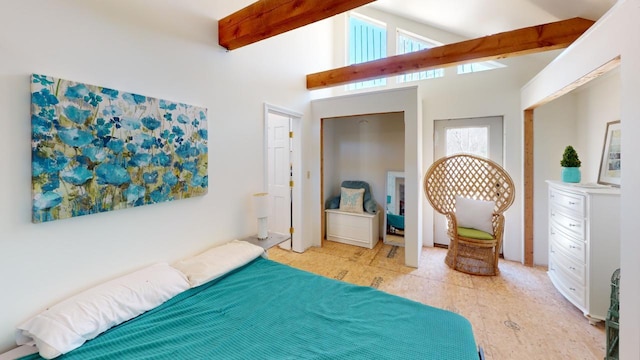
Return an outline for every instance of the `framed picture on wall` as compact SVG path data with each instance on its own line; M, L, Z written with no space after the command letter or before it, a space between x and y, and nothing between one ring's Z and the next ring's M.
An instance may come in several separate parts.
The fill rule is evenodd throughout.
M599 184L611 185L616 187L620 187L621 178L620 174L621 168L621 125L619 120L607 123L600 166L599 170L598 181Z

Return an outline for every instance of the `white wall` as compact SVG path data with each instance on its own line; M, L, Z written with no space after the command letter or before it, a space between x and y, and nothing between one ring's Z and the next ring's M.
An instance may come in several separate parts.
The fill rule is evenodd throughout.
M640 114L637 107L637 101L640 97L640 35L640 0L619 0L616 5L558 58L547 67L522 89L522 108L525 109L535 105L617 56L621 56L620 75L620 113L622 133L622 147L623 161L621 195L621 273L620 296L620 359L640 359L640 283L636 275L640 272L640 263L638 259L640 252L640 243L637 239L637 235L640 231L640 224L637 220L637 205L640 201L640 189L637 185L640 174L640 161L624 161L640 153L640 142L636 140L640 135Z
M535 109L534 116L534 265L548 265L548 217L547 180L560 180L561 169L560 160L565 147L570 144L575 148L581 161L581 183L596 183L598 174L606 126L607 122L620 119L620 73L618 67L605 75L553 101Z
M621 86L620 69L616 68L605 75L575 90L576 104L576 128L578 137L577 146L582 163L581 170L582 182L596 183L598 179L599 167L603 149L607 122L620 120L621 102Z
M423 104L423 167L426 171L434 160L433 147L434 120L492 116L503 116L504 146L504 166L516 183L516 201L505 214L505 232L503 250L506 259L518 261L522 261L522 203L522 175L520 170L522 162L522 122L520 112L519 90L534 73L542 68L542 64L530 59L523 58L515 61L504 61L508 66L504 68L472 74L456 75L448 75L443 78L420 82L420 94ZM433 211L423 193L421 197L424 205L423 222L425 227L423 238L424 246L433 246Z
M345 180L363 180L369 183L374 198L383 210L386 197L386 180L388 171L404 171L404 121L402 113L388 113L326 119L324 121L325 156L323 157L325 174L324 181L325 187L324 192L325 200L332 198L340 193L340 184Z
M548 63L558 51L540 54L499 60L508 67L495 70L472 74L456 75L456 67L445 68L445 77L404 84L397 84L395 77L387 78L387 88L411 85L418 85L422 107L422 167L425 171L434 160L433 156L433 120L493 116L504 116L504 143L505 153L504 166L518 185L522 183L522 125L519 94L521 87ZM451 43L466 40L461 36L369 8L360 8L356 12L387 23L387 32L392 35L397 27L442 43ZM516 201L506 214L506 223L503 249L505 258L517 261L523 261L522 231L523 201L521 184L516 186ZM337 44L334 59L336 66L344 66L346 54L341 49L346 49L345 34L347 26L347 15L342 15L335 18L335 31L334 40ZM422 242L423 246L433 246L433 210L420 189L420 200L424 209L421 221L424 227ZM396 48L395 36L388 36L387 48L392 50ZM343 85L332 89L334 94L340 95L346 93Z
M320 143L321 123L322 119L376 113L402 112L404 123L404 155L406 212L405 221L405 265L416 267L418 266L422 244L422 213L421 191L422 163L422 133L421 110L416 86L407 88L382 91L315 100L311 104L313 121L312 128L316 141L309 146L314 155L309 158L309 163L315 172L320 172L321 162ZM322 215L320 211L322 207L320 196L320 178L315 178L311 188L312 199L317 199L307 208L312 220L312 232L316 245L320 245L321 223Z
M548 197L546 180L560 180L560 162L564 149L568 145L574 146L582 159L581 149L578 145L578 134L576 130L576 97L571 93L536 109L534 113L535 120L534 125L534 211L534 265L548 265Z
M250 195L263 188L263 106L265 102L308 114L310 94L305 88L304 75L331 67L332 27L326 20L228 53L217 45L217 20L247 5L253 1L142 0L82 1L78 0L22 1L2 0L0 15L0 122L3 126L0 136L0 199L0 312L0 352L12 346L14 329L20 322L58 300L98 282L157 261L172 261L197 252L211 245L254 233L257 225L252 215ZM203 197L99 214L35 225L31 223L29 77L31 73L38 73L206 107L209 114L209 193ZM303 143L310 141L309 118L304 117ZM304 179L303 188L312 181Z

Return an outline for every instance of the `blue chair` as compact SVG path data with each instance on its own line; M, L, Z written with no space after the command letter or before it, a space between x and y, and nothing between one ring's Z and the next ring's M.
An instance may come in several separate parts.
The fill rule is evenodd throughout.
M378 212L378 206L376 202L373 198L371 194L370 187L368 183L364 181L347 180L342 182L341 187L353 189L358 189L362 188L365 190L363 199L364 201L364 211L368 213L375 214ZM331 198L327 201L325 205L325 209L339 209L340 205L340 195Z
M404 224L405 222L404 215L400 215L394 214L387 212L387 226L397 230L404 230Z

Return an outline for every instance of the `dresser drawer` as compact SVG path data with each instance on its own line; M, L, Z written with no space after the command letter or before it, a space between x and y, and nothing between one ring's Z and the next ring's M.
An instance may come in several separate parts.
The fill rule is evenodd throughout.
M567 276L572 278L576 283L583 286L586 284L585 277L585 263L579 263L570 257L557 247L556 243L553 241L549 244L550 258L549 262L553 262L555 268L563 273Z
M555 286L568 300L581 309L585 309L585 287L575 282L557 267L555 263L550 258L549 263L549 276Z
M568 235L564 232L558 226L552 222L550 226L550 244L554 243L557 248L558 248L580 263L585 265L586 259L586 247L584 242L580 240L575 239Z
M579 218L574 215L570 214L562 209L558 207L552 207L550 211L550 216L552 223L563 229L566 233L575 237L578 239L583 240L585 236L585 222L584 218Z
M575 212L581 216L585 213L585 198L583 195L564 192L556 189L551 188L549 192L549 202L552 206L557 205L563 207L567 209Z

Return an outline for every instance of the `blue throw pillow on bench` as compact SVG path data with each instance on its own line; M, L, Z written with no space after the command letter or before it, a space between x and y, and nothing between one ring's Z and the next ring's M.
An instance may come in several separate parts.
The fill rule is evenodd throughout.
M347 180L342 182L341 187L356 189L362 188L365 189L364 195L363 199L364 211L368 213L374 214L378 212L378 208L377 204L371 195L370 187L368 183L364 181ZM340 196L338 196L331 198L326 202L325 207L327 209L339 209L340 205Z

